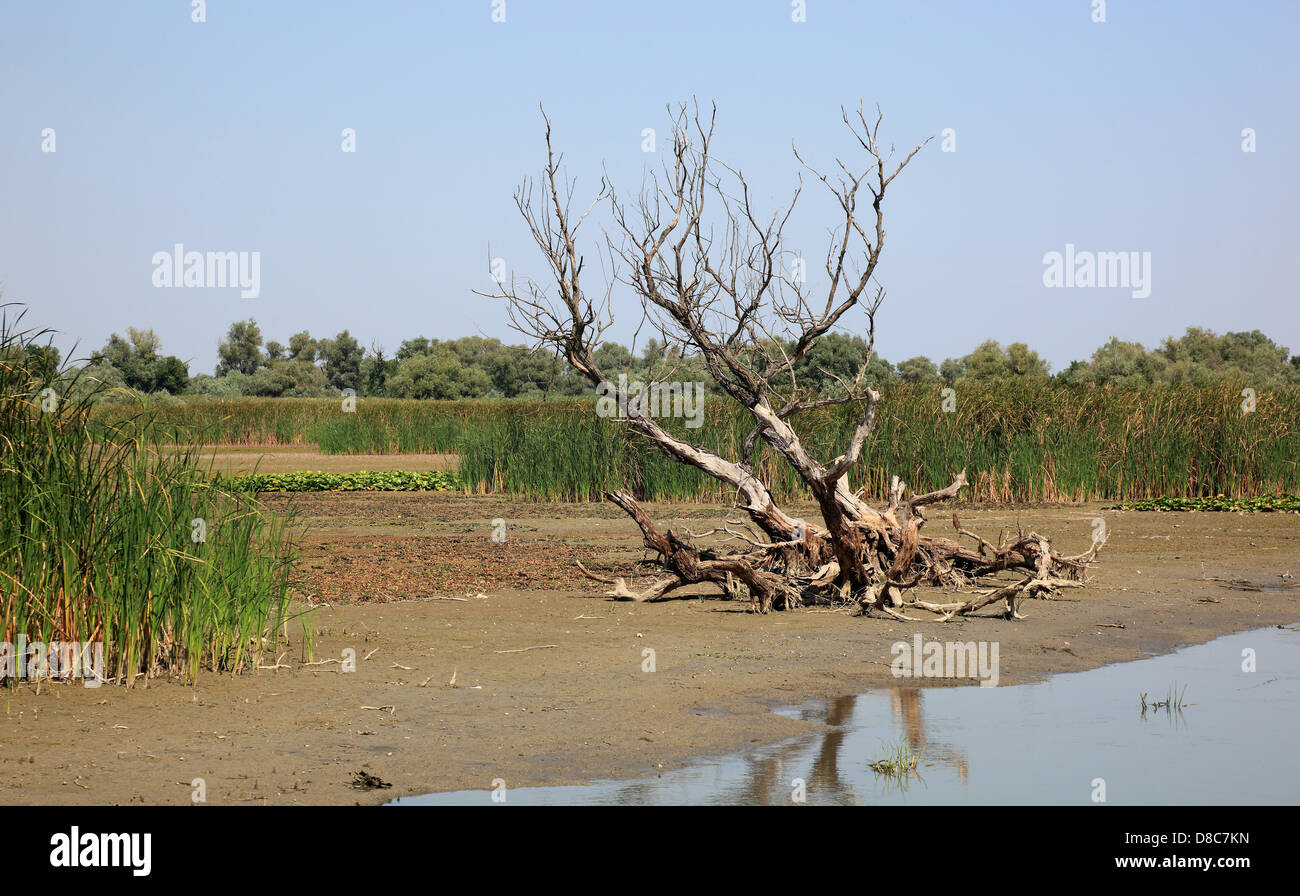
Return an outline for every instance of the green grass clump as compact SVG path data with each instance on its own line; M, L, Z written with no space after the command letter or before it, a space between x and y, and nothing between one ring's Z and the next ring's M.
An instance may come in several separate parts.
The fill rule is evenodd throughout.
M300 472L281 474L250 474L224 478L223 483L232 490L252 492L301 492L370 490L379 491L417 491L426 490L445 491L459 488L457 474L445 472L364 471L352 473Z
M907 781L914 776L919 777L918 768L922 758L922 752L913 752L907 742L903 741L891 746L887 746L884 758L867 763L868 767L877 775L903 782Z
M1189 685L1184 684L1180 692L1177 681L1167 692L1166 697L1163 701L1148 701L1148 694L1144 692L1140 694L1140 710L1144 718L1148 709L1156 711L1164 710L1167 714L1175 712L1181 713L1184 708L1193 704L1188 704L1184 699Z
M105 678L129 684L141 675L178 674L192 679L201 669L238 671L257 664L264 651L273 651L289 614L289 572L295 549L288 517L267 518L251 498L219 487L200 459L201 446L194 440L163 450L157 446L178 436L175 426L162 438L157 421L142 411L123 413L109 425L89 423L94 384L73 383L80 398L63 401L51 384L74 373L45 371L31 361L45 332L19 328L24 314L12 315L12 306L0 306L0 625L0 641L103 643ZM304 625L304 648L311 643Z

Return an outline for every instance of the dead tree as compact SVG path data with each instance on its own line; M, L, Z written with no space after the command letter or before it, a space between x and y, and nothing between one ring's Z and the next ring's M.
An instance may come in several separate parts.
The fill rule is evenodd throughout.
M525 180L513 197L549 267L549 284L512 280L487 296L506 300L512 326L556 354L618 405L627 425L668 456L727 484L744 516L707 533L661 531L630 495L620 491L605 495L635 521L663 576L639 593L618 578L609 594L621 599L656 601L684 586L709 583L735 595L742 585L761 612L815 604L855 602L863 612L903 618L907 608L925 609L947 620L1005 599L1007 615L1018 619L1017 600L1080 585L1104 541L1075 556L1063 556L1036 532L1021 532L994 545L953 521L957 538L924 535L925 507L956 496L967 480L964 470L944 489L912 496L895 476L884 508L872 508L847 479L871 435L881 394L864 382L874 346L875 318L886 292L872 284L885 239L883 206L886 190L926 143L899 159L878 140L881 117L842 111L842 119L865 162L856 167L837 158L834 176L815 170L794 150L795 159L833 198L840 209L825 259L826 293L813 296L804 278L786 273L794 255L784 244L784 231L802 191L803 176L789 203L766 217L756 210L744 175L710 155L717 112L682 106L672 111L672 144L660 171L651 174L634 203L621 201L604 179L586 210L572 208L575 182L563 174L544 112L547 161L539 180ZM718 388L752 415L753 427L738 458L727 458L669 433L648 413L644 395L630 395L608 380L596 360L596 348L612 322L611 295L617 285L629 288L665 340L697 352ZM801 386L795 369L811 348L855 307L865 311L868 352L853 381L840 379L833 395ZM806 448L793 424L801 411L847 402L861 408L861 418L841 455L819 460ZM754 474L754 456L761 440L798 474L820 511L821 525L806 524L779 507L768 486ZM611 222L602 239L610 266L596 299L585 290L578 232L594 209L607 204ZM932 602L905 595L922 585L963 592L956 601ZM716 534L735 544L726 551L693 543Z

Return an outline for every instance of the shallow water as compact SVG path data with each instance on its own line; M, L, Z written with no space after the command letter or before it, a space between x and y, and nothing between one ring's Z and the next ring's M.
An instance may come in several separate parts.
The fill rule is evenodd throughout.
M770 747L729 756L699 759L688 767L653 778L569 786L508 789L505 803L527 805L791 804L800 778L805 782L807 804L1091 804L1103 778L1107 804L1295 804L1300 802L1300 784L1293 766L1300 737L1300 630L1273 627L1220 638L1170 654L1078 673L1056 675L1043 683L1002 687L963 686L880 689L856 696L776 710L781 713L826 724L824 731ZM868 766L903 742L922 754L918 776L903 781L874 773ZM401 798L391 805L490 805L493 792L484 789ZM1175 684L1186 687L1182 711L1140 710L1139 695L1146 692L1148 702L1163 700ZM1243 671L1244 650L1254 650L1256 671Z

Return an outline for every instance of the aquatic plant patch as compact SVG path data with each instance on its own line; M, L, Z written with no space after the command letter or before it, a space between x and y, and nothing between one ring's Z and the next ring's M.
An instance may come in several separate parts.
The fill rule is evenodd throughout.
M252 474L221 478L223 483L232 490L252 492L386 491L449 491L460 487L457 474L446 472L369 471L350 473L330 473L309 471L281 474Z
M1192 498L1170 497L1133 501L1115 505L1110 509L1145 511L1198 511L1221 512L1277 512L1300 513L1300 497L1292 495L1245 497L1234 498L1220 496Z

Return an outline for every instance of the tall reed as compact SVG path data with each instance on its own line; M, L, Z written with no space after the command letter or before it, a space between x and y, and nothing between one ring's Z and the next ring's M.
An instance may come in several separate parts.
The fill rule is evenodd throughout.
M878 499L896 474L918 491L942 488L964 467L971 483L964 500L993 502L1115 500L1218 495L1241 497L1300 492L1300 389L1259 391L1254 411L1244 410L1240 384L1133 389L1073 388L1007 383L994 386L957 386L955 409L945 413L939 386L885 386L874 435L850 481ZM255 399L189 402L157 408L159 419L201 429L211 441L251 444L317 443L325 453L459 453L461 476L469 489L546 500L592 500L611 487L629 487L647 499L729 499L717 483L666 458L629 431L625 422L597 417L594 398L547 401L430 401L360 398L353 413L342 411L341 401L316 399ZM676 418L662 421L671 432L735 459L753 423L748 413L714 391L705 397L703 425L693 430ZM807 412L793 423L816 455L828 459L844 449L862 406L841 406ZM801 484L779 458L761 449L755 468L781 498L804 494ZM105 406L95 412L101 426L124 415L119 408Z
M220 489L202 462L197 438L175 444L185 431L162 424L141 410L89 426L93 388L74 390L83 396L64 403L53 385L67 386L76 373L57 379L34 372L30 351L47 332L21 328L23 313L4 305L0 310L0 629L4 641L103 643L106 678L129 684L141 675L178 674L191 678L201 669L237 671L256 664L265 651L273 650L289 615L289 570L294 554L290 517L265 516L252 499ZM303 626L304 649L310 649L310 632Z

